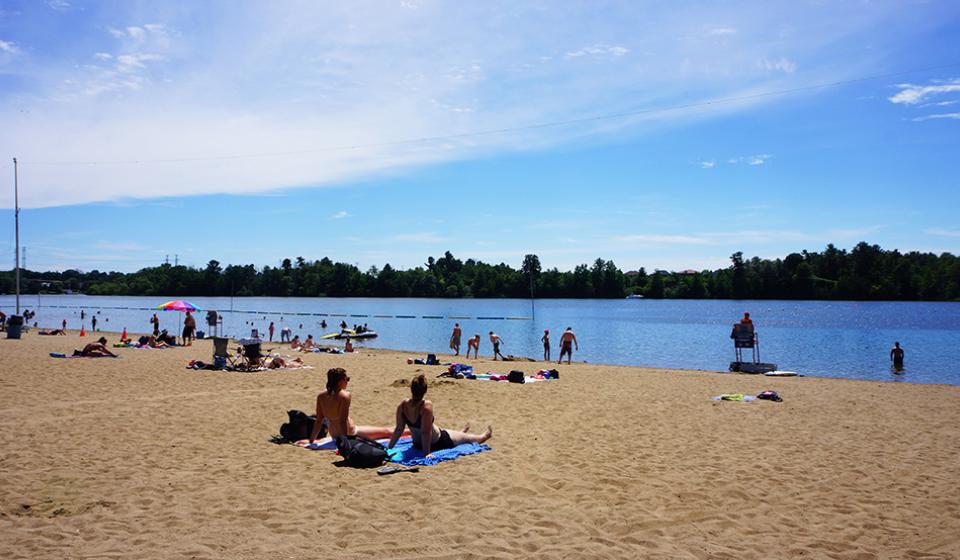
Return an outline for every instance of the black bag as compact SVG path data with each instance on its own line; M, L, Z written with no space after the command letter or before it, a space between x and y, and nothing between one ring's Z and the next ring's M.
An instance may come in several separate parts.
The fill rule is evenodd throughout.
M437 359L435 354L428 354L425 363L425 365L437 365L440 363Z
M513 370L508 373L507 380L512 383L525 383L525 375L523 371Z
M338 436L336 439L337 448L346 465L355 468L373 468L381 466L387 459L386 447L376 441L365 438L361 436Z
M551 378L555 379L559 379L559 371L555 369L551 369L553 370L549 370L550 376Z
M283 439L288 442L294 442L309 438L316 418L314 415L310 415L298 410L288 410L289 422L281 425L280 430L280 434ZM318 438L326 436L326 426L322 425Z

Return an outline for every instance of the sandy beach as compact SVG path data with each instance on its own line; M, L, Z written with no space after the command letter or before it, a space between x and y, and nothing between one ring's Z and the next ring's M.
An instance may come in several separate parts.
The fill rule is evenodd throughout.
M0 558L793 558L958 558L960 549L960 387L810 378L783 378L586 364L560 365L560 380L528 385L434 378L442 368L406 364L411 353L363 349L355 355L304 354L313 369L243 373L195 371L183 367L192 359L211 360L211 341L171 350L118 349L122 359L52 359L48 352L70 352L94 337L42 337L32 331L19 341L0 339ZM337 468L335 454L269 443L290 408L311 412L329 367L344 366L351 376L352 415L359 424L391 425L396 404L410 392L398 383L421 371L434 381L428 393L442 427L494 427L493 450L409 473L378 477L374 471ZM755 393L768 389L778 391L784 402L715 402L711 396L734 392ZM538 370L543 363L507 364L484 359L467 361L478 371Z

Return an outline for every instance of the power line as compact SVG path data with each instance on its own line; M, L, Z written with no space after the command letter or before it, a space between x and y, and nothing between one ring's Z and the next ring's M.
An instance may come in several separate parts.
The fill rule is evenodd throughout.
M577 124L645 115L724 104L841 86L943 69L960 67L960 62L942 65L838 81L828 82L752 94L647 109L643 109L540 123L529 125L476 131L463 133L404 139L392 141L277 152L159 159L96 161L27 161L31 165L122 165L156 163L175 163L263 158L365 149L450 140L526 131Z

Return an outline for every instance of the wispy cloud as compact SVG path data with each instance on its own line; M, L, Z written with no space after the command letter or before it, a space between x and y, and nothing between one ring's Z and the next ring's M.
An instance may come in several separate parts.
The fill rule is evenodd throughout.
M778 71L787 74L791 74L795 72L797 68L797 66L795 62L785 57L780 58L775 60L771 60L764 58L759 61L759 66L769 71Z
M733 157L728 159L726 163L734 165L744 163L751 166L756 166L763 165L765 162L773 157L771 154L758 154L754 155Z
M0 40L0 52L5 53L9 55L17 55L20 51L19 47L16 46L16 44L10 41Z
M629 53L629 49L621 46L616 46L597 44L566 53L564 57L570 59L583 57L602 58L619 58Z
M412 243L441 243L447 241L447 238L434 232L421 232L417 233L399 234L387 237L387 240L391 242Z
M960 230L954 229L934 228L924 230L924 233L931 235L950 237L960 237Z
M692 232L688 234L637 234L614 236L614 242L650 245L735 245L748 243L757 244L761 243L766 244L784 242L833 242L863 238L880 230L883 226L865 226L859 228L833 229L817 232L806 232L797 230L777 229L765 229L715 232Z
M349 217L351 215L346 211L338 211L331 216L332 219L341 219Z
M945 119L960 120L960 112L953 112L955 113L950 113L932 114L914 118L910 120L916 122L920 122L930 120L941 119Z
M716 162L712 160L705 160L699 162L700 167L704 169L711 169L715 167L716 166Z
M955 79L928 85L904 84L898 84L897 86L901 91L887 99L894 104L915 105L925 101L932 97L948 93L960 92L960 79Z
M783 87L797 75L795 60L812 60L828 46L833 57L844 57L844 44L895 18L897 9L885 6L832 8L838 21L851 14L849 26L822 26L820 17L791 11L792 36L781 35L784 6L766 4L741 11L707 2L688 13L664 4L621 3L609 7L599 19L590 3L560 3L545 11L534 5L499 2L459 5L408 0L376 6L362 4L346 9L327 2L223 4L172 0L162 3L91 3L70 11L75 32L59 38L56 49L18 37L13 48L50 55L33 59L3 91L21 102L0 104L0 153L20 153L33 188L20 202L25 207L68 205L133 195L144 198L228 193L247 194L286 188L329 186L446 162L650 134L669 127L746 111L778 99L762 96L706 107L666 111L655 109L748 95ZM813 83L861 75L873 62L860 58L857 65L804 68L804 82ZM0 188L0 205L12 205L12 194ZM758 66L758 53L789 53L789 58L770 55ZM626 113L634 116L592 120L594 116ZM584 34L584 20L598 24ZM715 40L736 35L737 41Z

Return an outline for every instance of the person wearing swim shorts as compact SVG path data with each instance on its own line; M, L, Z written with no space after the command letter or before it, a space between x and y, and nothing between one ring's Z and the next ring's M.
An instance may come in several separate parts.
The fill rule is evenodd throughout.
M455 323L451 336L450 341L450 348L455 349L455 355L459 355L459 353L461 342L461 337L462 331L459 323Z
M405 428L409 427L413 447L422 451L425 456L430 456L431 452L451 448L464 443L482 443L492 437L492 427L488 426L487 430L481 434L469 434L469 424L462 431L441 429L435 422L433 402L423 399L428 387L424 374L418 374L411 382L411 398L404 399L398 406L396 412L396 425L387 448L393 448L403 433Z
M567 327L560 340L561 346L560 356L557 364L561 363L564 356L566 354L568 358L568 364L570 364L572 359L573 348L576 347L576 350L579 351L578 343L575 335L571 327Z
M551 351L550 346L550 334L549 329L545 329L544 334L541 339L543 344L544 352L544 361L550 361L550 355Z
M900 346L899 342L895 342L895 346L890 350L890 358L893 363L894 370L902 370L904 366L904 350Z
M500 344L504 343L501 337L491 330L488 335L493 346L493 359L496 361L498 355L501 359L505 359L499 350Z

